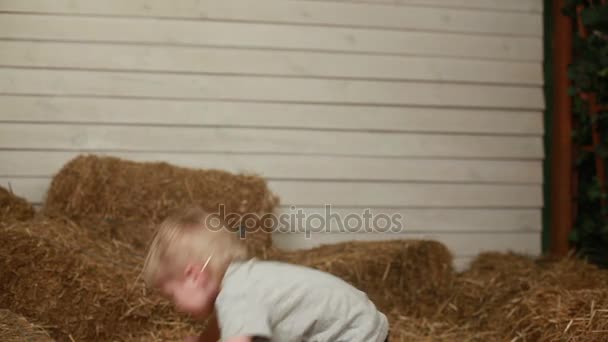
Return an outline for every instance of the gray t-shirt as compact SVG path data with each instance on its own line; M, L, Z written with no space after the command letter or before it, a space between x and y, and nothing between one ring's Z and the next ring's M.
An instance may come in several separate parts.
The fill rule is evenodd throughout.
M240 336L255 336L265 338L273 342L298 342L302 341L321 342L327 341L338 342L381 342L386 339L388 331L388 322L386 316L378 310L365 293L333 275L309 268L285 263L252 259L248 261L232 263L225 274L222 289L216 301L215 306L220 327L222 340Z

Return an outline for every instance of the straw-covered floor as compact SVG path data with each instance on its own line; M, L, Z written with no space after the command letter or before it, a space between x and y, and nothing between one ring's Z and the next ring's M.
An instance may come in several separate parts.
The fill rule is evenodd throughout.
M16 206L12 194L10 202L2 201L0 227L0 306L15 315L0 315L1 334L11 335L17 322L47 333L55 340L152 341L181 340L184 335L200 330L203 326L175 313L167 301L146 290L138 276L145 251L145 239L137 239L138 235L150 235L155 224L171 210L183 204L196 203L211 210L211 206L225 202L231 210L261 214L273 211L277 201L260 178L214 171L182 169L162 163L135 163L112 158L88 156L75 159L64 167L54 180L42 214L32 218L33 211L24 216L26 206ZM311 250L287 252L271 247L269 234L244 239L256 256L314 267L339 276L366 292L389 317L393 341L608 341L608 272L573 258L561 260L537 259L506 253L486 253L478 256L467 271L458 273L452 269L452 257L446 246L434 241L402 241L352 242L323 246ZM12 341L9 337L0 336L1 341ZM145 221L146 225L138 225L137 220Z
M21 342L25 341L46 342L52 342L54 341L45 330L42 326L31 323L22 316L5 309L0 309L0 341L7 342Z

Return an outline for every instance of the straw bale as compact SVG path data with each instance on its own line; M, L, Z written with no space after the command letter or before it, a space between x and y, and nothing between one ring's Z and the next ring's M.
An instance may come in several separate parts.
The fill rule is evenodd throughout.
M476 256L471 263L468 270L464 274L480 278L493 277L497 275L501 275L516 276L520 277L529 275L535 272L537 264L534 258L521 254L510 252L505 253L499 252L484 252Z
M162 162L134 162L112 157L101 157L93 155L77 157L66 164L53 179L43 208L45 213L54 216L63 215L82 224L93 227L100 235L127 242L141 249L145 247L153 232L155 225L161 221L173 210L188 205L197 205L211 212L217 213L222 204L225 214L255 214L258 218L273 211L279 200L269 189L264 179L255 175L233 174L218 170L197 170L179 167ZM244 241L256 255L271 244L271 237L265 230L257 229L262 224L257 220ZM234 226L235 231L242 227Z
M266 258L300 264L326 271L341 277L369 294L390 320L391 341L608 341L608 272L577 259L538 259L511 253L483 253L474 260L469 270L457 274L453 272L451 255L445 246L435 241L406 240L373 242L348 242L300 251L267 250ZM175 313L170 304L153 293L147 293L141 281L136 281L143 258L142 250L116 240L100 240L94 231L68 220L37 217L32 221L0 224L0 305L44 327L50 336L58 340L158 341L179 340L203 327ZM0 340L11 340L0 335Z
M608 341L608 271L599 269L594 265L589 264L582 260L573 258L565 258L560 260L551 260L547 261L539 260L533 269L535 273L529 276L527 282L528 289L505 303L502 313L508 312L512 318L508 322L506 332L510 336L517 336L521 339L531 341L575 340L584 341Z
M468 324L471 331L493 332L503 340L514 341L546 341L563 340L606 341L608 334L600 334L608 325L608 317L603 310L608 310L608 272L573 258L558 260L550 260L536 259L511 253L485 253L478 256L469 269L456 277L454 292L439 316L444 321L462 325Z
M488 325L495 324L488 318L495 310L503 306L507 302L530 288L530 280L538 275L538 268L533 259L525 256L512 253L501 253L492 252L479 254L473 261L469 269L457 276L454 285L454 291L447 304L442 308L441 313L457 320L466 320L473 319L482 330L489 329Z
M370 295L371 299L384 311L389 311L395 306L406 306L410 314L416 315L429 310L435 311L438 300L447 296L453 281L452 255L444 245L436 241L418 240L391 240L389 241L360 241L326 245L311 249L286 252L278 250L271 252L270 258L315 268L338 276Z
M427 309L426 314L415 316L406 306L396 306L388 314L391 327L391 340L397 341L608 341L608 272L574 258L567 258L558 260L533 258L512 253L481 253L473 262L469 270L456 275L450 297L443 303L426 299L427 303L419 303L437 309L435 313Z
M509 336L518 337L523 340L534 341L576 340L581 341L608 341L608 289L565 290L558 287L548 287L540 286L528 292L520 298L516 298L505 306L504 311L508 310L514 312L505 332Z
M7 342L20 342L25 341L48 342L52 342L54 341L48 334L43 327L31 323L24 317L14 313L9 310L0 309L0 341Z
M459 324L443 320L436 317L414 317L404 314L398 309L391 311L387 316L390 326L390 341L405 341L420 342L424 341L445 342L462 341L475 342L498 341L502 340L499 334L495 331L472 330L468 324Z
M586 260L576 258L571 256L569 257L560 259L542 258L537 261L538 268L543 270L538 274L544 284L559 284L560 289L569 290L594 289L608 288L608 270L604 270L593 264L586 262Z
M51 336L59 340L123 340L131 336L141 335L142 331L150 331L187 322L185 318L176 315L169 304L156 296L147 294L144 285L137 280L141 258L127 246L99 241L88 235L88 231L70 222L57 220L39 219L33 221L0 227L0 306L33 319L46 326Z
M35 213L34 208L24 199L15 195L10 191L0 186L0 222L6 222L16 220L27 220L33 217Z

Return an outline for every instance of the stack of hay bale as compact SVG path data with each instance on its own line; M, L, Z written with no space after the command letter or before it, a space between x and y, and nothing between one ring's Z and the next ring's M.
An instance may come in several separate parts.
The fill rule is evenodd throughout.
M470 269L458 275L450 304L451 308L446 308L445 316L449 321L468 324L472 330L485 332L503 339L507 337L524 341L608 341L608 272L579 259L567 258L556 260L548 258L532 258L511 253L500 253L490 252L480 254L473 262Z
M150 341L177 340L202 328L187 318L176 314L169 303L147 290L138 278L146 247L156 225L174 209L184 205L195 204L214 212L222 203L226 215L251 213L258 217L274 212L278 198L268 190L264 179L250 175L236 175L216 170L192 170L161 163L136 163L108 157L82 156L68 162L54 178L41 214L35 216L33 208L26 202L0 187L0 307L11 311L0 311L0 341L16 340L16 330L41 341L62 340L95 340ZM479 255L468 271L457 274L452 268L452 257L446 246L434 241L407 241L351 242L322 246L309 250L285 252L272 247L271 235L257 223L243 241L254 256L299 264L323 270L341 277L367 293L390 318L391 338L398 341L485 341L492 340L537 341L570 340L605 341L608 333L608 272L574 259L540 261L519 255L490 253Z
M173 210L181 206L194 204L214 213L222 203L226 215L252 213L259 217L272 212L279 201L268 189L263 178L250 175L236 175L216 170L193 170L177 167L164 163L136 163L109 157L80 156L67 163L53 179L41 215L33 218L33 210L27 202L7 192L10 202L2 200L2 216L0 231L0 308L6 308L48 326L52 336L60 340L165 340L193 331L197 326L187 318L177 315L168 303L155 294L149 294L139 277L147 243L154 232L154 227ZM270 232L250 226L243 240L253 255L262 256L271 243Z
M186 318L176 315L170 305L155 295L148 295L144 286L137 279L142 258L137 251L125 244L117 244L97 238L86 229L68 220L39 217L29 221L0 226L0 308L8 309L49 327L48 332L57 340L123 340L144 332L160 330L180 324L183 327L195 327Z

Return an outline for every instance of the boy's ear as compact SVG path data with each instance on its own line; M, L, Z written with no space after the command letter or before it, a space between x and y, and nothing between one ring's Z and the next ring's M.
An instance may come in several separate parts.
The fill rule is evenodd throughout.
M184 270L184 274L185 278L190 279L196 279L198 274L193 264L188 264Z
M192 275L193 269L194 269L192 264L187 264L184 270L184 276L188 277L188 276Z
M184 271L184 275L187 280L195 283L200 284L201 281L203 277L203 273L200 272L200 266L198 266L194 264L188 264L185 269Z

